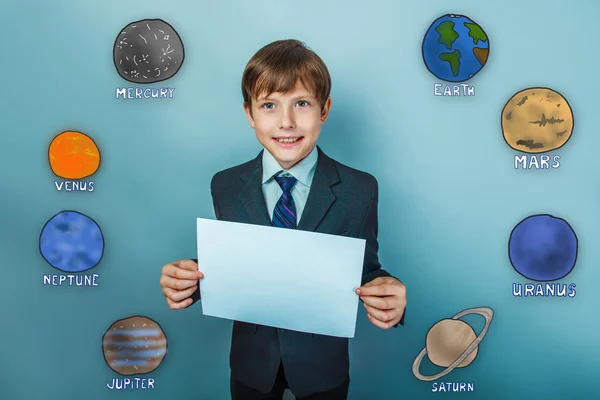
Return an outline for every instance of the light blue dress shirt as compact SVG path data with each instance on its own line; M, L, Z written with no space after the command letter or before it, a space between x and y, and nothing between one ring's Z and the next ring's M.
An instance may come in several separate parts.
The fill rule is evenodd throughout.
M316 146L311 153L300 162L288 170L285 170L272 155L267 149L263 150L262 162L263 168L262 185L262 189L269 215L272 220L274 210L277 203L283 192L277 181L273 177L278 171L283 171L288 173L297 179L297 181L291 191L291 193L296 209L296 219L298 224L300 220L305 207L316 168L318 157L318 152Z

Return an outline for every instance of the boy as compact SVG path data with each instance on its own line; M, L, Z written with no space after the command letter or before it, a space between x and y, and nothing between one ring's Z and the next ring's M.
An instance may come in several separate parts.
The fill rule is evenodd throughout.
M331 106L331 78L323 60L297 40L283 40L271 43L257 52L246 66L242 80L244 110L257 138L264 148L255 159L217 173L212 179L211 190L216 217L220 220L267 225L291 229L299 229L366 239L366 251L363 270L362 287L356 290L366 309L369 320L376 326L385 329L403 324L406 295L405 285L382 269L378 260L377 231L378 183L372 175L345 166L326 156L316 143ZM348 339L285 330L243 322L234 321L230 359L231 373L231 393L233 400L281 399L285 389L289 388L298 400L346 399L349 385L349 366ZM174 310L188 307L200 298L198 284L203 275L198 271L197 260L182 260L164 265L160 282L168 305ZM281 251L282 262L296 251L303 251L290 244L289 248L264 248L268 251Z

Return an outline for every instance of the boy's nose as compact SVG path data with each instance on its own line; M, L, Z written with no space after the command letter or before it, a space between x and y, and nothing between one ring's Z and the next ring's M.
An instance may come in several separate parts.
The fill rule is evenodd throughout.
M282 107L282 111L279 117L279 129L292 129L296 127L296 122L294 118L294 112L285 108Z
M288 111L283 111L280 118L279 124L279 128L282 129L291 129L295 128L295 120L294 120L292 112Z

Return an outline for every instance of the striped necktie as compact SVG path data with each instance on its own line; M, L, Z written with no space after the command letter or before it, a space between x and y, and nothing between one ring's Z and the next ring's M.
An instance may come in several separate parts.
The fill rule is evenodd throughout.
M276 204L273 214L272 224L276 227L295 229L297 224L296 215L296 209L294 201L291 194L292 189L297 180L292 176L286 173L284 174L277 173L274 178L282 189L283 193Z

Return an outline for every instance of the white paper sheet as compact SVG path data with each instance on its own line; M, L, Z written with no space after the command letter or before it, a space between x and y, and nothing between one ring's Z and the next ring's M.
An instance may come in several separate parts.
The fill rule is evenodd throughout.
M350 338L354 337L359 298L354 289L360 287L366 240L297 230L204 219L199 218L197 222L198 268L205 276L200 282L202 310L205 315L310 333Z

